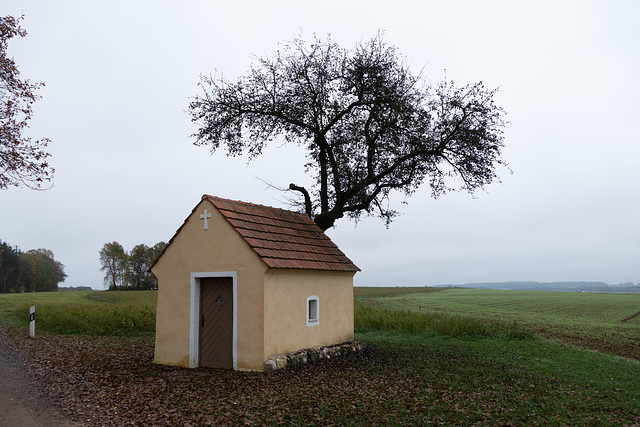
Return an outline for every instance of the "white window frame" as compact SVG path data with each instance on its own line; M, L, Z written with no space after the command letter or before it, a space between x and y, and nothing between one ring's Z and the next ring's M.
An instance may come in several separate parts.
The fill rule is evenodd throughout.
M320 312L319 301L319 296L311 295L306 300L306 326L314 326L319 325L319 316ZM311 307L311 301L315 301L316 313L315 319L311 319L310 317L312 313L310 309Z

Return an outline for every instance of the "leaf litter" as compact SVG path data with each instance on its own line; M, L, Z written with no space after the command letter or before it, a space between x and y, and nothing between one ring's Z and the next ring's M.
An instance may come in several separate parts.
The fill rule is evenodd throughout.
M154 336L126 337L41 334L34 339L25 338L23 331L14 327L9 331L28 359L29 372L43 388L50 402L69 419L89 425L104 426L141 425L258 425L273 424L296 425L411 425L474 424L529 425L568 424L573 413L578 417L572 421L585 425L605 423L640 424L637 408L623 414L605 410L606 405L575 385L553 377L542 378L535 373L509 374L510 366L483 366L483 360L429 354L426 348L411 352L371 345L359 352L272 372L247 372L201 368L191 369L154 364ZM565 396L555 402L553 396Z

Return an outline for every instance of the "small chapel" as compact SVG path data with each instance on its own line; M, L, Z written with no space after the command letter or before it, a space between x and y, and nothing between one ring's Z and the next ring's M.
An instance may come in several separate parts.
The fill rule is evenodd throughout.
M155 362L188 367L211 367L241 370L264 370L265 362L270 356L321 346L330 346L354 340L353 277L359 269L306 214L254 204L204 195L182 224L150 269L158 280Z

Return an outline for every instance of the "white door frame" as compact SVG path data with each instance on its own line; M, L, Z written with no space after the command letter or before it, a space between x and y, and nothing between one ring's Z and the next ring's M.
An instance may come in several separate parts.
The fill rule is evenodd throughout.
M232 345L233 369L237 370L237 271L227 271L225 272L191 272L190 277L190 326L189 349L189 367L194 368L199 366L199 343L200 321L200 296L201 292L200 279L205 278L228 277L232 278L233 286L233 340Z

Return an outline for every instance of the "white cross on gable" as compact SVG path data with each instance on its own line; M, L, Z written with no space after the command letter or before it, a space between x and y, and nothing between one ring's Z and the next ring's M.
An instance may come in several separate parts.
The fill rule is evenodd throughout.
M207 218L211 218L212 214L208 213L206 209L205 209L203 214L200 215L200 219L204 219L204 230L206 230L208 229L208 225Z

